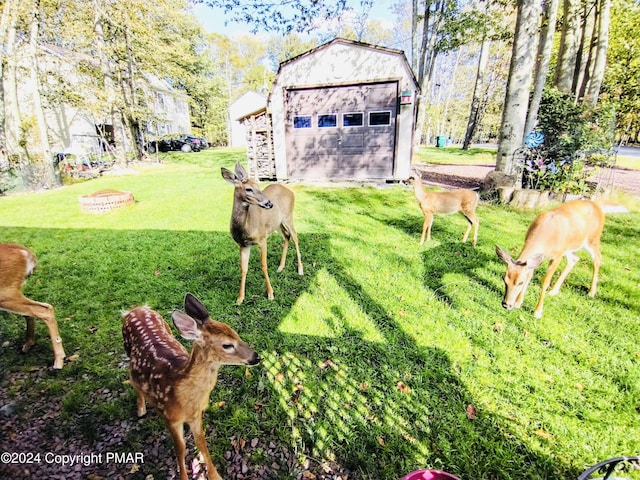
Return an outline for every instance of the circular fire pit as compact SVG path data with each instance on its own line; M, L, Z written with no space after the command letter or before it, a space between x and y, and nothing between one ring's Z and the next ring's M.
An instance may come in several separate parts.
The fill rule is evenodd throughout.
M113 209L120 208L134 203L134 198L132 193L130 192L109 189L95 192L92 194L79 197L79 200L81 208L84 212L93 213L103 213Z

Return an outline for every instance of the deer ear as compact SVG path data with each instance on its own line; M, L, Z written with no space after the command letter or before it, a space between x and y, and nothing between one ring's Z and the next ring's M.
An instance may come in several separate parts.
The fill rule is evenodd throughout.
M538 254L532 257L531 257L526 260L526 266L531 269L535 269L536 268L542 263L544 259L544 255L542 254Z
M209 313L206 307L191 293L187 293L184 300L184 307L187 314L195 319L201 323L205 321L209 318Z
M201 333L198 327L198 323L193 318L186 314L177 310L172 313L172 319L176 327L180 333L183 338L189 340L197 340L201 337Z
M248 176L246 171L242 165L238 161L235 166L235 172L237 177L240 181L244 181L248 179Z
M226 181L230 183L235 184L238 180L235 174L229 170L223 167L221 167L221 172L222 176Z
M510 264L514 262L514 261L508 252L502 248L500 246L496 245L496 253L497 255L501 260L507 264Z

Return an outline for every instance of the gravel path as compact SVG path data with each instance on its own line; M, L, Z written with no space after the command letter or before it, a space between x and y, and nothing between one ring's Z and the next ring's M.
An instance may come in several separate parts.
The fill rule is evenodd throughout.
M449 165L430 164L419 167L422 173L424 183L426 184L444 187L473 188L480 187L487 173L494 169L494 166L474 165ZM617 168L600 172L595 178L605 185L611 185L615 188L623 190L634 195L640 195L640 170L619 169Z

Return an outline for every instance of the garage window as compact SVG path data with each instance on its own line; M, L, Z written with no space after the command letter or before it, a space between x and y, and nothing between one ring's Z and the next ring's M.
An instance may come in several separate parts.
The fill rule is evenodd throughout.
M336 127L337 125L337 115L335 114L321 114L319 115L318 116L318 126L319 128L323 128Z
M343 126L348 127L363 126L363 117L364 117L363 113L343 113Z
M387 126L391 124L391 111L380 111L376 112L369 112L369 126Z
M293 119L293 125L294 129L311 128L312 121L312 117L309 115L296 115Z

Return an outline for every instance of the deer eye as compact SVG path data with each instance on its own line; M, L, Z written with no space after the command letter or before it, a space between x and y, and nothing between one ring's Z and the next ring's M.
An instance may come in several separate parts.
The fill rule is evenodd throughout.
M223 350L227 351L225 352L230 352L234 350L235 350L235 346L233 344L229 343L226 343L222 345Z

